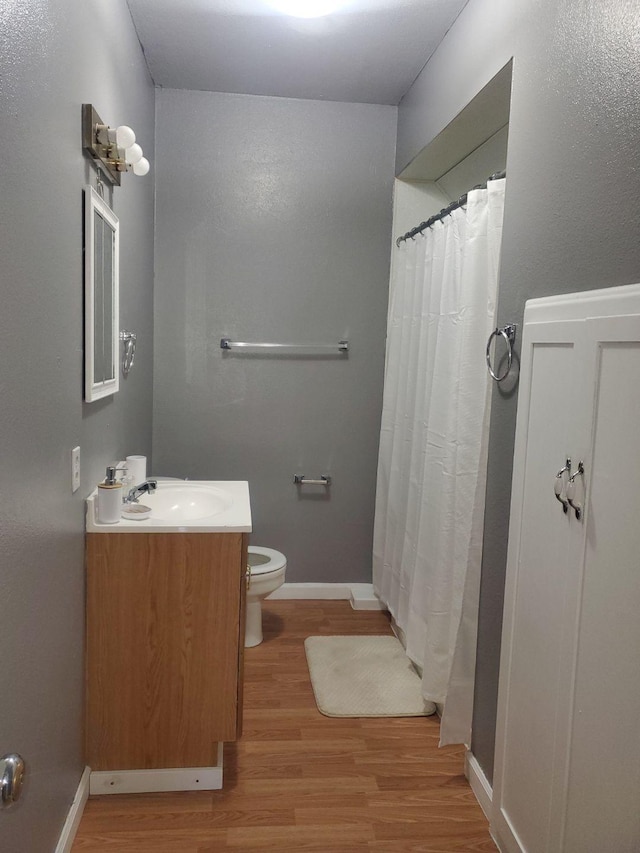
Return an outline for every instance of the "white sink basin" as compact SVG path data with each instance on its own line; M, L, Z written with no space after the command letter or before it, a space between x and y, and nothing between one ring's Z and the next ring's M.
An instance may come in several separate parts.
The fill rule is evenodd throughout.
M153 517L171 523L180 524L186 521L196 521L215 516L231 507L233 500L230 494L216 486L193 483L168 484L159 483L155 493L142 495L139 502L151 508Z
M142 533L157 532L251 532L252 526L248 485L247 481L159 481L154 494L143 494L138 502L151 508L151 516L141 519L121 518L119 522L112 524L99 523L96 518L96 502L97 488L87 500L86 528L88 532L138 532Z

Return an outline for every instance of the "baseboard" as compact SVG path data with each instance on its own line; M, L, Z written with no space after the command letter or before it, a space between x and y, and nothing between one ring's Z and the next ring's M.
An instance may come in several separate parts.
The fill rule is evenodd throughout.
M89 795L90 779L90 767L85 767L57 844L55 849L55 853L70 853L84 810Z
M267 599L294 600L349 600L353 608L357 610L385 610L386 608L373 592L372 584L356 583L285 583L280 588L270 595Z
M473 792L487 819L491 820L492 794L492 788L477 760L470 750L466 750L465 755L465 766L464 771Z
M372 584L358 583L349 584L350 590L351 605L354 610L372 610L381 611L387 609L384 603L378 597L374 591Z
M288 600L297 599L337 600L350 598L349 584L335 583L285 583L279 589L269 595L267 599L284 599Z
M95 771L90 774L90 795L96 795L163 792L201 790L218 790L222 788L223 780L223 743L218 743L217 765L209 767L154 769L146 770Z

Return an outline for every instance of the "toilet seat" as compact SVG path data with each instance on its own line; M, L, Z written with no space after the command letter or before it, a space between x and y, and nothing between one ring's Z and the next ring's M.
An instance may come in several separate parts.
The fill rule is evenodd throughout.
M263 575L281 570L286 567L286 559L282 553L273 549L263 547L249 546L248 551L248 563L252 576Z

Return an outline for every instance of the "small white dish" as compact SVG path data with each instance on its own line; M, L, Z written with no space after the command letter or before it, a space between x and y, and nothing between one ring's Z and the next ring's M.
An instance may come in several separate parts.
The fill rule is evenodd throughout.
M133 503L131 504L124 505L121 511L121 516L124 518L134 520L143 520L150 517L152 510L150 507L141 504Z

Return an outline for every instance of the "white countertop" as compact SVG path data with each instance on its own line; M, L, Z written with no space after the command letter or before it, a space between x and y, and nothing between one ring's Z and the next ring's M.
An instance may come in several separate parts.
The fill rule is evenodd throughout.
M139 503L152 507L151 517L139 520L121 518L119 522L111 524L99 523L96 519L97 487L86 500L86 531L93 533L111 533L115 532L138 533L191 532L252 532L252 523L248 481L165 481L159 480L157 490L158 494L172 488L187 489L201 487L212 487L218 492L222 492L228 499L228 505L209 516L179 520L153 517L154 495L142 495Z

